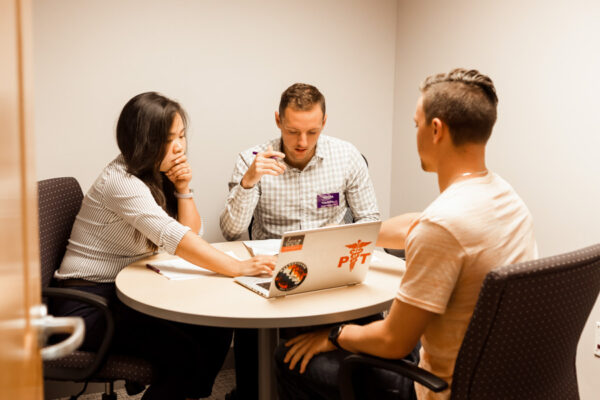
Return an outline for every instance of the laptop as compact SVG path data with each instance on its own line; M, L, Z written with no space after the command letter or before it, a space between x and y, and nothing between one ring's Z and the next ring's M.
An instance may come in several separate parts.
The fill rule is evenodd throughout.
M233 279L238 283L266 298L270 298L360 283L365 279L368 270L380 227L381 221L358 223L287 232L282 237L277 262L271 277L240 276Z

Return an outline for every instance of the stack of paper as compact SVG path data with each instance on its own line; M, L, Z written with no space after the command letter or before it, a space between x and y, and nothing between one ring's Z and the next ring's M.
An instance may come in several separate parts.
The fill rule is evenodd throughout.
M254 256L259 255L278 255L281 245L281 239L266 239L268 240L263 240L243 241L244 244L250 251Z
M215 275L216 273L212 271L193 264L181 258L177 257L172 259L157 261L152 261L147 263L147 267L171 280L182 280L199 278L203 276L211 275ZM237 259L240 259L232 252L227 252L225 253Z

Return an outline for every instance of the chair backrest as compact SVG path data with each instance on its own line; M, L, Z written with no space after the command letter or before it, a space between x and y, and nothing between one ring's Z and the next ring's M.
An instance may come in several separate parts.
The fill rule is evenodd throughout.
M74 177L61 177L38 181L39 230L42 289L49 286L55 270L59 267L65 252L75 218L80 209L83 197L81 187Z
M454 370L452 386L452 399L486 399L490 398L507 399L511 398L528 399L579 399L575 362L577 345L583 328L600 291L600 244L573 252L528 262L501 267L490 272L484 280L477 304L461 347Z

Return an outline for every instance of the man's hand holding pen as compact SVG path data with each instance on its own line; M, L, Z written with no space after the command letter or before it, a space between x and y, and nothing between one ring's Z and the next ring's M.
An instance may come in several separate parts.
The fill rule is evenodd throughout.
M249 189L259 182L263 175L270 175L277 176L283 174L286 168L285 164L279 161L285 158L285 154L274 150L269 146L266 151L256 153L256 157L244 175L240 183L245 189Z

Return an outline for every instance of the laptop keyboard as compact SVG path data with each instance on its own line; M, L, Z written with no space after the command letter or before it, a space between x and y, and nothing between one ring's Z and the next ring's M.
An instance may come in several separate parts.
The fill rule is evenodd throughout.
M257 283L257 286L259 286L267 290L269 290L271 281L265 281L267 282L263 282Z

